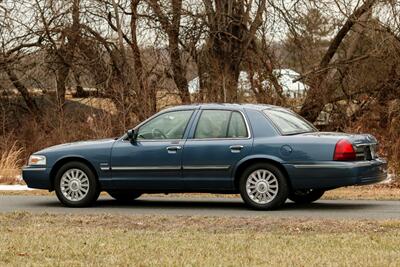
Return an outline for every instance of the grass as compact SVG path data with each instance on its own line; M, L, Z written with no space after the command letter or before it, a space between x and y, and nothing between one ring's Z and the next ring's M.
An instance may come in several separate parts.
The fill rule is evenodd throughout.
M376 186L370 186L348 187L339 188L337 189L328 191L324 194L323 199L330 200L340 199L355 200L400 200L400 187L393 187L382 185L378 185Z
M0 266L54 266L102 266L109 265L126 266L130 265L141 266L227 266L265 265L276 266L311 266L315 265L334 266L398 266L400 259L400 221L354 221L274 219L264 217L240 218L143 216L80 215L53 215L47 214L35 215L27 213L0 214Z
M18 147L16 141L5 150L0 153L0 183L13 184L18 183L19 180L18 177L20 173L21 158L23 153L23 149Z

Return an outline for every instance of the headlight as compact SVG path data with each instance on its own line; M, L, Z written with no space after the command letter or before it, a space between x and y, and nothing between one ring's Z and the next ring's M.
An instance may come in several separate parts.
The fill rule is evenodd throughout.
M46 165L46 158L45 156L37 155L31 155L29 158L28 165Z

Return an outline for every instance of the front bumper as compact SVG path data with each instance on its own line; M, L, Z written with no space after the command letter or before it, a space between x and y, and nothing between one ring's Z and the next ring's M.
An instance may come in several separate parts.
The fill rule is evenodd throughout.
M51 186L50 175L50 169L46 168L47 167L31 166L24 166L22 170L22 177L25 182L29 188L42 189L46 189L50 190Z
M316 162L308 164L286 164L285 166L290 178L293 189L307 189L311 188L318 189L331 189L344 186L357 185L363 185L381 182L387 178L387 163L384 159L378 158L373 160L367 161L343 162L336 161L322 162Z

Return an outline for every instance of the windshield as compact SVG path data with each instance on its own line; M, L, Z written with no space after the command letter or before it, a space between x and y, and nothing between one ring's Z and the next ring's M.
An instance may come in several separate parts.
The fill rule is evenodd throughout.
M284 136L285 135L297 134L317 131L315 127L310 123L296 114L288 110L284 109L267 109L263 111L272 121Z

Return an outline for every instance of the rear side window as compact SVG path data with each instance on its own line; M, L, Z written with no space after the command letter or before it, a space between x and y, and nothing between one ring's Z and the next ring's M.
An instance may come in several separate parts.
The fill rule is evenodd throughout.
M268 109L263 111L272 121L276 127L278 127L282 134L287 135L293 134L297 134L309 132L315 132L316 130L311 124L304 119L297 115L287 110L283 109Z
M248 136L246 125L243 117L240 113L235 111L219 110L204 110L201 114L200 118L197 125L194 138L198 139L213 138L244 138Z
M243 116L238 112L232 112L232 113L229 126L227 138L243 138L247 137L247 130Z

